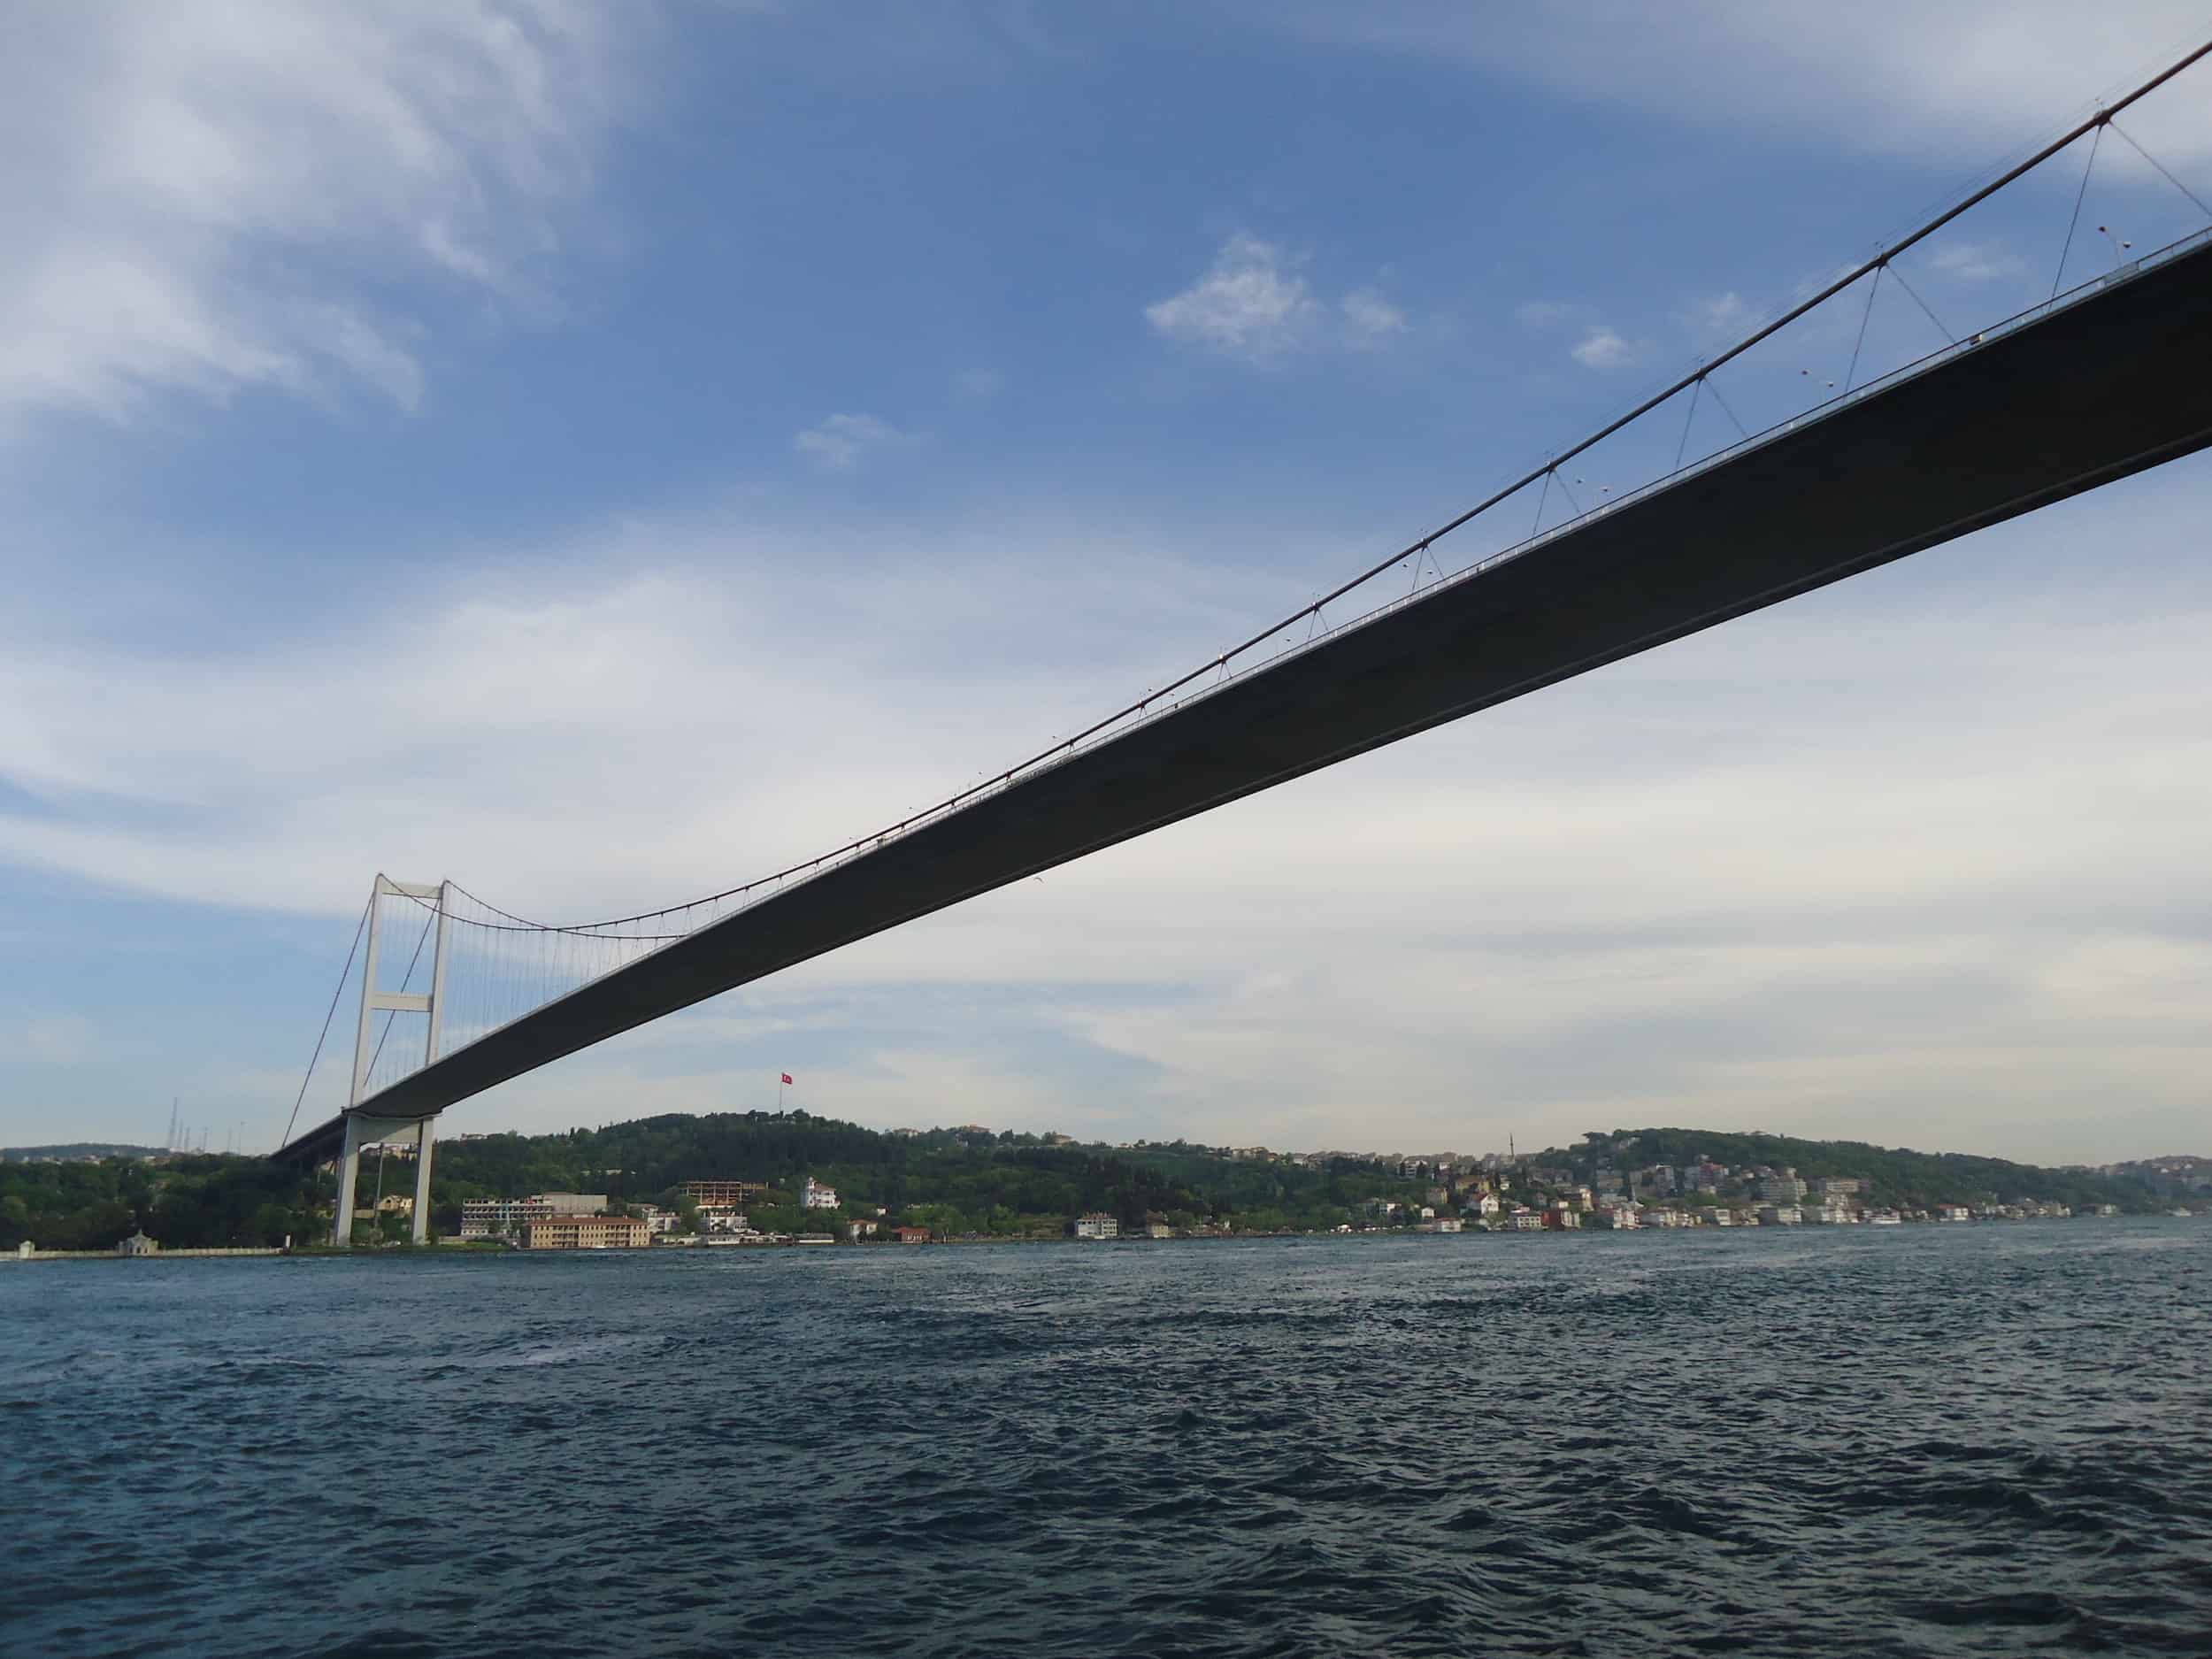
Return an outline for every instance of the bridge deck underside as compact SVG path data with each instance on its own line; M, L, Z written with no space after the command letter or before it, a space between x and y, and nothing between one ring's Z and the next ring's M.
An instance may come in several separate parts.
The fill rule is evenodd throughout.
M2185 454L2212 443L2212 250L2200 249L1592 520L1540 548L1284 660L746 910L499 1029L363 1102L380 1118L419 1118L599 1041L908 920L1346 758ZM342 1131L335 1119L299 1138L281 1156L328 1156Z

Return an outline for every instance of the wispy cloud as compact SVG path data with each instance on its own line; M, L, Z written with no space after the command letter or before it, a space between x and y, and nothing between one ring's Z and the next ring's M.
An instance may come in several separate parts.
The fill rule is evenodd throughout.
M1754 316L1753 308L1736 292L1731 291L1693 303L1689 314L1692 331L1705 342L1714 342L1734 340L1751 330Z
M1372 288L1361 288L1347 294L1340 303L1342 312L1357 337L1375 339L1405 332L1409 324L1405 311Z
M684 1107L747 1102L736 1068L795 1040L778 1010L807 1001L823 1109L893 1123L948 1111L935 1088L969 1080L1011 1123L1320 1143L1533 1139L1655 1116L1985 1147L2082 1157L2124 1137L2143 1149L2200 1117L2212 945L2201 934L2201 824L2212 803L2200 644L2212 594L2186 556L2204 465L2122 488L2139 544L2130 569L2082 572L2073 550L2116 500L2106 495L1657 651L842 950L701 1014L749 1017L755 1035L672 1021L468 1106L472 1125L541 1121L586 1097ZM613 572L604 548L565 580L461 580L419 595L400 650L337 618L306 638L264 638L212 667L154 646L107 647L11 633L0 655L0 771L41 810L0 812L0 858L202 904L339 913L373 870L458 877L526 914L618 913L755 874L905 812L1123 697L1164 640L1228 638L1251 577L1099 543L1094 514L938 537L865 580L787 556L824 526L655 523L641 527L668 568ZM995 998L1009 1030L1081 1041L1081 1058L1011 1061L971 1010ZM1962 593L1986 612L1969 639L1955 625ZM1141 1079L1100 1087L1101 1054ZM333 913L333 974L351 918Z
M1598 325L1588 328L1579 341L1571 349L1570 355L1579 364L1593 370L1606 371L1623 366L1632 360L1634 353L1628 342L1610 327Z
M1230 354L1263 357L1286 349L1310 330L1322 309L1292 257L1277 244L1240 233L1225 242L1208 270L1187 289L1145 307L1144 315L1156 331L1168 338L1200 343Z
M526 300L559 212L588 185L593 151L615 114L632 26L579 0L491 0L469 7L410 0L370 6L242 6L214 0L173 0L169 4L16 8L0 27L0 93L12 140L0 155L0 410L61 406L121 420L155 393L180 390L218 401L250 388L311 395L360 388L411 411L425 394L419 309L444 288Z
M1960 242L1939 245L1928 261L1936 271L1958 280L1978 283L2021 276L2030 268L2023 257L1996 243L1983 242Z
M2038 130L2081 104L2085 89L2112 87L2152 67L2147 56L2164 45L2201 39L2204 13L2199 0L2138 0L2125 7L2085 7L2070 0L1968 0L1933 8L1918 0L1867 0L1852 6L1777 6L1769 0L1707 0L1689 7L1632 7L1607 0L1564 0L1504 13L1446 0L1370 0L1357 7L1296 0L1251 12L1318 39L1462 61L1544 84L1604 106L1649 108L1710 125L1808 130L1857 149L1923 153L1932 146L1985 160L1993 137ZM2203 95L2175 88L2178 95L2143 107L2139 136L2166 160L2212 153L2212 132L2198 116ZM1869 88L1879 88L1880 119L1868 119Z
M1371 284L1346 292L1333 306L1323 302L1301 271L1303 261L1275 243L1240 233L1224 242L1209 269L1186 290L1146 307L1144 314L1154 330L1164 337L1256 361L1279 357L1297 349L1373 347L1409 331L1411 322L1405 310Z
M803 430L795 435L794 446L800 453L810 457L824 471L844 472L852 470L865 453L905 441L907 434L880 418L866 413L832 413L813 427Z

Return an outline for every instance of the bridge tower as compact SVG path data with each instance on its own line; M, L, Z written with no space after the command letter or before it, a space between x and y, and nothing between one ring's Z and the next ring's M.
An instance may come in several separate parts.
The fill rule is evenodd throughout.
M367 1146L413 1141L416 1150L411 1240L418 1245L427 1242L434 1115L419 1119L383 1118L362 1112L359 1108L380 1041L372 1046L373 1016L379 1011L417 1013L426 1016L424 1064L437 1059L449 955L449 883L426 884L395 881L380 872L375 878L370 906L355 1057L345 1119L345 1137L339 1162L339 1188L333 1227L333 1243L342 1248L350 1245L361 1150ZM429 989L420 994L380 990L378 978L382 901L389 896L413 900L435 909L435 933Z

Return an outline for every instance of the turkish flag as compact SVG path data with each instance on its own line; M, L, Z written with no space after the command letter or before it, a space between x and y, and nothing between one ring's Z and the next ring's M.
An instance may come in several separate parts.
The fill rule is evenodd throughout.
M791 1085L795 1082L792 1075L787 1072L780 1073L781 1084L786 1085Z

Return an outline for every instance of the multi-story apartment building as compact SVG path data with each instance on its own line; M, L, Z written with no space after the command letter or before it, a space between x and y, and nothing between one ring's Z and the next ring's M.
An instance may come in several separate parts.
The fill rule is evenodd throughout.
M520 1233L531 1220L549 1217L555 1212L541 1195L526 1198L472 1200L464 1202L461 1236L464 1240L495 1238Z
M1794 1204L1807 1194L1808 1183L1797 1177L1793 1170L1785 1169L1763 1178L1757 1184L1757 1196L1763 1203L1770 1205Z
M1100 1211L1079 1216L1072 1225L1073 1236L1079 1239L1114 1240L1118 1238L1119 1229L1118 1217Z
M531 1249L593 1249L643 1248L650 1244L650 1225L647 1221L628 1217L593 1216L556 1216L531 1220L527 1226L526 1243Z

